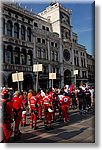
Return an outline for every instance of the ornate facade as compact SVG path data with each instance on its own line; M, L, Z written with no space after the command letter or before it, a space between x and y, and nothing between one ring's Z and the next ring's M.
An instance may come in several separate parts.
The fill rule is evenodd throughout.
M3 63L2 67L3 85L6 86L17 88L17 83L12 83L12 73L16 72L16 71L24 73L24 81L20 83L22 88L25 89L35 88L36 80L36 74L33 70L33 65L38 63L43 65L43 69L42 72L39 72L39 78L38 83L41 88L46 88L51 87L51 80L49 80L49 73L54 72L56 73L57 77L54 81L54 86L62 87L66 84L74 83L74 76L73 71L77 69L78 71L77 79L78 83L81 82L86 82L88 79L87 58L85 46L78 44L78 37L76 33L72 32L71 15L71 11L64 8L58 3L51 5L45 10L39 14L35 14L31 11L26 10L17 4L7 4L3 3L2 16L2 29L3 33L2 37L3 45L2 47L3 51Z

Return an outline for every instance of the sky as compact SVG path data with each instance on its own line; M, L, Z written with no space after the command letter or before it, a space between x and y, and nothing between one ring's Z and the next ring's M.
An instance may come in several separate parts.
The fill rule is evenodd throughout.
M92 55L94 55L95 50L94 49L95 47L94 42L95 44L94 39L95 32L94 29L94 4L92 2L94 1L89 1L84 3L82 2L72 2L64 1L66 2L60 1L58 1L62 4L61 5L67 9L71 9L72 11L72 27L73 25L72 31L78 34L78 43L86 47L88 53ZM38 2L40 1L33 2L35 1L27 2L28 1L24 2L22 0L22 7L27 6L27 10L28 8L30 11L31 7L35 13L38 13L42 11L48 7L51 1L51 0L47 1L42 1ZM55 1L58 2L57 0Z
M59 0L61 1L56 0L56 2L60 2L62 6L66 8L67 9L71 9L72 11L72 27L73 25L72 31L76 33L77 33L78 37L78 43L86 47L88 53L92 55L94 55L95 50L94 38L95 34L94 23L94 1L89 0L89 1L86 0L85 2L75 1L65 1ZM39 1L32 0L34 1L21 0L21 6L24 7L26 6L26 9L30 10L32 8L34 13L36 13L36 14L42 11L48 7L53 0L37 0Z

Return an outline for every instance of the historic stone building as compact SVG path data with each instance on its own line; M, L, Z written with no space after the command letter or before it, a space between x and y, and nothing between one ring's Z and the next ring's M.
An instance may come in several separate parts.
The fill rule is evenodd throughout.
M17 83L12 83L12 73L15 73L16 71L24 73L24 81L20 83L22 88L25 89L35 88L37 74L33 70L33 65L38 63L43 65L43 69L42 72L39 72L39 78L38 83L41 88L46 88L51 87L51 80L49 80L49 73L54 72L56 73L57 77L54 81L54 86L62 87L66 84L70 84L74 83L75 77L73 73L74 70L78 70L77 83L84 82L88 82L88 76L87 59L86 50L85 46L78 44L78 35L72 31L71 14L71 10L67 10L61 6L58 2L51 5L42 12L38 14L34 14L33 12L23 8L17 4L7 4L3 3L2 12L2 20L3 24L2 29L3 33L2 38L3 43L2 47L3 51L3 64L2 66L3 86L7 86L17 88Z
M77 81L77 83L83 82L87 82L88 78L87 62L86 47L78 43L78 38L77 34L72 31L72 24L71 19L72 11L68 9L63 8L60 3L53 3L52 5L47 8L43 12L39 13L39 15L47 19L51 22L53 30L53 32L57 32L58 33L60 38L61 38L62 46L62 55L61 59L62 67L64 69L62 69L64 80L64 84L70 84L74 82L75 77L73 73L74 70L78 70Z

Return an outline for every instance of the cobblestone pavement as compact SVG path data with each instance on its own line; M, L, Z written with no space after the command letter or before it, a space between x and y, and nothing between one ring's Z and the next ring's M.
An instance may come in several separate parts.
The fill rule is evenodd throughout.
M53 123L53 129L51 130L45 130L44 125L44 121L42 120L43 121L38 120L38 125L37 123L38 129L34 130L35 129L30 129L29 125L29 114L27 117L27 123L28 125L25 127L21 127L21 132L23 133L20 138L19 138L15 140L13 137L13 134L10 140L10 143L94 143L95 141L95 115L93 111L90 112L85 115L80 115L78 111L76 110L72 111L70 111L70 121L66 123L63 122L59 120L58 115L57 113L56 116L56 121L57 122Z

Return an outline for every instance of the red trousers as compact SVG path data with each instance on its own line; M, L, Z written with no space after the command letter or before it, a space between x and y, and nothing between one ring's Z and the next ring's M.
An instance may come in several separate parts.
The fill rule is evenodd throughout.
M23 110L22 115L21 125L26 125L26 111L24 111Z
M62 114L64 121L67 121L69 117L68 114L68 106L64 105L63 107L62 105Z
M14 136L17 136L19 132L19 126L22 119L22 110L21 109L17 111L16 111L15 124L15 131Z
M12 134L12 130L10 121L8 121L5 123L4 121L3 126L3 142L5 143L9 142L10 138L10 137Z
M33 127L33 123L34 123L34 127L36 127L37 121L37 114L34 113L34 110L31 110L30 117L30 127L32 128Z
M52 115L52 114L53 113L49 112L44 111L44 123L45 127L47 124L51 125Z
M38 107L38 115L41 120L42 116L42 106Z

